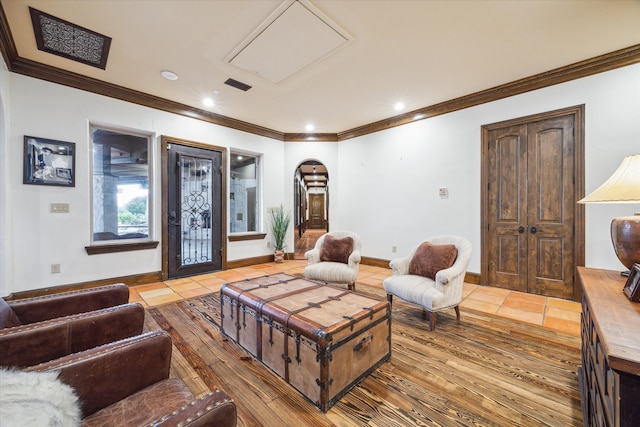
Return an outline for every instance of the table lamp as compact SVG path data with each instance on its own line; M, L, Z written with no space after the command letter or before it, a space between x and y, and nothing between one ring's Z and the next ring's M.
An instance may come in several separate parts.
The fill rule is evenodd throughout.
M640 154L625 157L621 164L611 177L593 192L577 202L582 204L593 203L640 203ZM636 212L634 216L618 217L613 219L611 223L611 238L617 256L621 263L630 270L634 263L640 263L640 212ZM628 270L621 275L629 275Z

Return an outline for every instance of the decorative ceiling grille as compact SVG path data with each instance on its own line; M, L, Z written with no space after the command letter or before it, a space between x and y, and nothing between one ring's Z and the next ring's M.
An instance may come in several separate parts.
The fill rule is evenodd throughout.
M30 7L30 12L38 49L50 53L105 70L110 46L111 38L92 31L55 17Z

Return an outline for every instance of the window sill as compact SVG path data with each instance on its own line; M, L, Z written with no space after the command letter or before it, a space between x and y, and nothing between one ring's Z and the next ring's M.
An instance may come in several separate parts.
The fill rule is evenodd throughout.
M157 241L148 241L144 242L128 243L117 244L95 245L90 246L86 246L85 249L88 255L92 255L110 253L122 252L139 250L152 249L156 248L160 242Z
M266 233L250 233L248 234L238 234L228 235L228 240L231 242L238 241L257 240L261 240L265 238L266 237Z

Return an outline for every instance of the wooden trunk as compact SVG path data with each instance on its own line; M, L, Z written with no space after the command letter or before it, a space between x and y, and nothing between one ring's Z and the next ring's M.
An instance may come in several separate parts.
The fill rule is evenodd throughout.
M324 412L366 376L391 357L391 321L389 304L342 288L283 274L277 274L224 285L221 289L221 329L224 334L237 343L293 386Z

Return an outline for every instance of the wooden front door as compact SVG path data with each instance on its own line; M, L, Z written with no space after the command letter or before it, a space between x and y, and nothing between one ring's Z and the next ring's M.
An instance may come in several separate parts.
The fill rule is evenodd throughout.
M310 210L309 214L310 220L310 229L325 229L324 204L324 194L309 194L309 202Z
M579 230L577 218L583 211L576 203L582 193L582 180L576 180L577 170L581 170L582 156L577 157L576 152L582 153L582 149L576 150L576 112L552 113L522 120L483 127L483 199L484 203L483 234L483 282L493 286L543 295L570 299L576 297L574 286L574 272L578 259L583 259L583 244L576 245L576 234Z
M163 171L163 278L184 277L223 269L225 250L224 240L226 239L224 215L226 209L223 174L223 159L224 149L186 141L171 139L162 137Z

